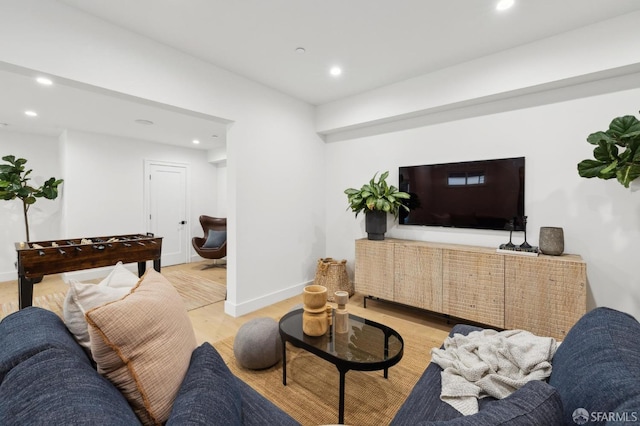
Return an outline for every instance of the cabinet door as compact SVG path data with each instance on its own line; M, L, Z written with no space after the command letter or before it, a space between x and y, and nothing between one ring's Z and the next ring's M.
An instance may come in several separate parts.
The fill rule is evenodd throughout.
M549 336L563 340L569 330L586 311L586 264L581 261L564 261L562 257L540 256L536 258L522 258L510 255L505 261L505 297L506 301L505 322L505 327L511 329L524 329L538 335Z
M386 240L382 241L363 240L356 240L355 282L355 290L363 295L378 297L387 300L393 300L394 295L393 291L394 285L394 244Z
M444 249L443 254L443 313L500 328L504 328L504 256L492 253Z
M394 300L400 303L433 311L440 312L442 308L442 250L435 248L412 244L405 244L397 243L395 247L395 277Z

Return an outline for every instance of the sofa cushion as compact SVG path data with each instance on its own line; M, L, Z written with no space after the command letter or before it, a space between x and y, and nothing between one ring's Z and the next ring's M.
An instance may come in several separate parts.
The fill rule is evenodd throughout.
M412 425L418 422L428 420L433 421L454 419L463 415L451 406L440 399L441 387L441 375L442 369L436 364L430 363L414 387L412 391L392 420L392 425ZM481 330L481 328L463 324L459 324L454 326L449 335L452 336L457 333L466 335L473 331ZM425 348L425 354L429 355L429 350Z
M90 349L90 342L87 322L85 318L85 313L91 309L111 301L119 299L129 292L132 287L138 282L139 278L133 273L124 267L123 263L119 261L107 276L97 284L91 283L84 283L71 279L69 282L69 289L66 295L63 307L63 315L65 324L81 346L88 350Z
M0 382L4 379L5 374L21 362L40 352L50 348L56 348L65 349L71 355L84 362L88 365L92 364L83 350L75 341L60 318L52 312L38 307L28 307L11 314L3 319L0 323Z
M204 426L209 425L222 425L241 424L242 413L241 396L236 380L216 350L209 343L205 343L193 351L189 368L176 398L166 426L188 424L193 425L200 424Z
M569 332L555 354L553 361L553 368L549 383L557 389L562 399L564 410L564 421L568 424L573 424L573 413L580 408L590 413L614 413L618 410L640 413L640 324L632 316L609 308L601 307L593 310L582 317Z
M76 344L81 356L75 356L66 349L52 347L32 355L13 367L5 376L0 385L0 422L3 426L26 425L135 425L139 422L126 400L118 390L104 378L100 376L88 362L81 348ZM42 326L46 327L47 322L43 322Z
M244 382L233 375L217 351L208 343L204 343L193 352L189 369L174 404L167 426L180 425L222 425L241 424L245 426L253 426L274 425L283 426L300 424L291 417Z
M236 377L237 383L241 393L242 403L242 426L262 426L269 425L288 426L301 425L298 422L270 401L259 393L246 383Z
M530 425L535 424L556 425L562 418L562 407L560 397L556 390L543 381L530 381L506 398L499 400L490 397L479 399L479 412L473 415L465 416L440 399L442 370L436 363L430 363L406 400L398 411L391 424L395 426L404 425L514 425ZM460 334L467 335L474 331L483 330L478 327L462 324L455 325L448 336Z
M105 278L100 281L98 285L103 286L114 288L125 288L129 290L139 281L140 277L125 267L122 261L119 261Z
M499 400L492 399L481 405L480 411L472 415L459 417L448 421L433 421L417 422L416 425L433 426L502 426L563 425L563 411L562 402L556 389L542 381L534 380L528 382L506 398Z
M93 309L86 313L91 341L91 352L100 372L119 388L144 424L162 423L167 420L175 398L189 366L190 357L196 346L195 335L183 301L171 283L159 273L150 268L130 293L118 300Z

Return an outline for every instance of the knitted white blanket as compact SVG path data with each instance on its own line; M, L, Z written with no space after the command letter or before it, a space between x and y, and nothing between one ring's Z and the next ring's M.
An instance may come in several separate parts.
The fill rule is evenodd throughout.
M499 332L488 329L475 331L465 335L457 334L444 340L444 349L433 348L431 352L432 356L431 362L438 364L444 370L441 374L442 382L441 400L449 404L464 415L478 413L478 399L488 396L501 399L509 395L530 380L543 380L551 374L551 362L557 346L553 338L536 336L529 332L520 330L510 330Z

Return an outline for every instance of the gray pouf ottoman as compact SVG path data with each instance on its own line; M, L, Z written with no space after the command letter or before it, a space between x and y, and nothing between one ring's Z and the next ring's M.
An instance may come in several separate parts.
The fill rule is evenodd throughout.
M278 323L274 319L265 317L252 319L240 327L234 340L233 351L236 359L240 365L246 368L255 370L268 368L274 365L280 361L282 357L282 341L280 336Z

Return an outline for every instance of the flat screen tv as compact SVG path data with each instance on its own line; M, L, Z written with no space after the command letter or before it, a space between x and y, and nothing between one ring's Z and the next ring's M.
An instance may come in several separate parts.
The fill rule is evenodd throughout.
M403 225L418 225L499 230L509 230L513 220L513 230L523 230L525 175L525 157L399 167L399 189L410 194L411 198L405 202L411 211L400 210L399 223Z

